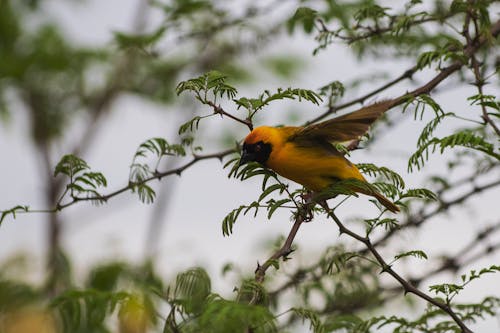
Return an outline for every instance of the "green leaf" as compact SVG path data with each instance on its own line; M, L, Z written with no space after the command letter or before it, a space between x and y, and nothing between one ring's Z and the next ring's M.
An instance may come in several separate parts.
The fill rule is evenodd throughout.
M429 291L433 291L436 295L441 294L442 294L448 297L452 294L457 293L462 290L463 290L463 287L459 285L455 284L448 284L444 283L446 284L433 285L429 286Z
M56 176L60 174L66 175L69 179L69 183L65 186L69 191L72 198L83 198L92 199L92 203L100 203L104 200L100 193L95 190L98 188L107 186L107 181L103 174L99 172L85 171L90 169L85 161L73 155L69 154L62 157L59 163L56 165L54 175Z
M73 177L76 174L84 170L90 169L89 168L88 164L83 160L71 154L64 155L55 167L54 176L61 174L63 174L69 177Z
M288 21L287 25L289 32L293 32L295 26L299 23L301 23L303 28L306 33L311 33L314 27L314 22L318 16L318 12L308 7L298 7L293 16Z
M269 105L273 101L287 99L298 100L300 101L305 100L313 103L317 105L323 100L320 95L312 90L296 88L288 88L286 89L278 88L275 93L266 90L257 98L248 98L244 97L237 99L233 100L239 108L245 108L249 113L249 118L251 118L256 112L260 110L265 106Z
M388 231L396 229L400 226L396 218L387 218L379 219L381 218L377 218L375 219L366 219L364 220L365 222L368 226L368 234L375 228L380 226L384 227L384 229Z
M273 314L266 307L258 305L253 305L220 299L216 299L208 304L202 314L197 318L193 332L207 332L228 333L243 332L246 330L259 333L277 332L276 321Z
M396 255L394 261L410 256L420 259L428 259L428 257L425 252L424 252L420 250L412 250L414 251L410 251Z
M204 306L204 304L211 291L211 282L210 278L204 269L200 268L192 268L185 272L178 274L176 278L174 293L175 302L180 305L183 311L188 314L200 314Z
M200 116L196 116L183 124L179 127L178 134L181 135L189 131L193 132L193 130L198 130L199 124L201 119L205 118Z
M400 189L405 189L405 183L402 177L397 173L390 169L386 167L380 167L370 163L359 163L361 164L356 164L357 168L363 173L372 176L376 177L381 176L392 183L395 186Z
M151 204L155 201L156 193L151 187L144 183L138 183L136 184L132 184L131 189L132 192L138 194L140 201L146 204Z
M176 91L178 95L186 91L193 91L201 103L207 104L209 100L206 95L211 91L215 98L218 96L223 97L225 94L228 99L232 99L237 95L237 89L225 83L227 76L220 72L216 71L210 71L196 78L180 82L177 86Z
M417 188L415 189L410 189L403 193L400 197L400 199L407 198L419 198L433 201L437 201L438 199L436 194L430 190L423 188Z
M161 27L150 33L146 34L133 34L117 32L114 32L114 38L120 48L131 48L129 47L145 48L159 41L163 36L166 30L166 27Z
M273 201L270 203L269 204L268 209L268 213L267 218L270 219L275 211L287 203L291 202L291 199L287 198L286 199L282 199L277 201Z
M303 308L292 308L291 310L294 315L302 319L303 321L308 320L310 323L310 330L311 328L314 333L322 333L326 332L324 327L318 315L315 310Z
M233 227L236 222L238 217L242 211L243 209L247 208L246 206L242 205L237 208L232 210L230 213L225 216L222 222L222 227L223 235L225 236L229 236L233 231Z
M19 212L28 212L29 210L29 206L18 205L8 210L1 211L0 220L0 226L4 220L8 215L12 215L15 220L16 216L16 213Z
M274 184L265 189L261 194L258 199L258 202L261 202L262 200L273 192L277 190L281 191L280 192L280 195L285 189L285 185L281 184Z

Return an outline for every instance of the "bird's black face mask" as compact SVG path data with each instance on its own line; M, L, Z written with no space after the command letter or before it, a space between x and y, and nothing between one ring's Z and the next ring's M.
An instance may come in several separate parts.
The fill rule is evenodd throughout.
M265 166L268 159L272 150L272 146L268 143L264 143L262 140L258 142L253 144L244 143L241 158L239 164L240 166L252 161L257 162L264 166Z

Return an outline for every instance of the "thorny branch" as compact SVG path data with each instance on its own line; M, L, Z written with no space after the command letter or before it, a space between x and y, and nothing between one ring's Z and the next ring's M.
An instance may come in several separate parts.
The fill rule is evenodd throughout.
M222 160L222 158L235 152L235 149L228 149L217 153L202 155L194 155L191 161L179 167L160 172L156 172L151 176L139 182L129 182L129 184L119 189L108 194L95 197L73 197L71 201L63 204L58 202L54 208L48 209L30 210L16 212L19 213L52 213L60 211L73 205L79 202L88 201L92 201L105 202L118 195L127 191L131 190L138 185L144 184L154 180L160 180L165 177L175 175L179 176L188 168L201 161L211 159L217 159Z
M262 265L258 264L257 268L255 271L255 280L260 283L264 281L266 270L275 263L275 261L281 259L286 260L288 255L293 251L292 244L299 229L304 220L303 216L301 214L297 214L296 219L288 236L283 246L279 249L268 259Z
M397 280L406 293L412 293L444 311L454 320L464 333L473 333L464 323L448 304L446 304L428 295L417 288L392 269L392 268L383 258L371 241L369 237L364 237L347 228L327 205L325 201L322 206L327 212L329 217L332 218L338 227L341 235L346 234L351 237L364 244L369 251L375 258L380 265L382 272L387 273Z

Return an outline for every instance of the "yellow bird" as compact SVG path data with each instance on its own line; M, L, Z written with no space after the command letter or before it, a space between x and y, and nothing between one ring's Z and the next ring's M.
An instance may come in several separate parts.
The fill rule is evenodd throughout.
M338 180L355 179L366 182L366 180L355 165L346 159L343 154L335 148L332 142L346 142L358 139L367 132L371 124L391 106L391 100L373 104L356 111L320 123L302 127L273 127L263 126L253 129L244 140L240 165L253 161L257 162L284 177L303 185L307 189L317 192L324 190ZM359 188L353 188L354 191L375 197L384 207L393 212L398 212L399 208L395 204L378 192Z

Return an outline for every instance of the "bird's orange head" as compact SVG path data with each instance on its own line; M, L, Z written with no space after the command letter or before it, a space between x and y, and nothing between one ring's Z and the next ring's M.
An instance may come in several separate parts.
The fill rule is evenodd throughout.
M279 139L278 136L277 129L272 127L262 126L254 129L248 134L244 141L242 151L242 155L240 161L240 165L253 161L257 162L265 166L268 159L273 149L273 145L275 145Z

